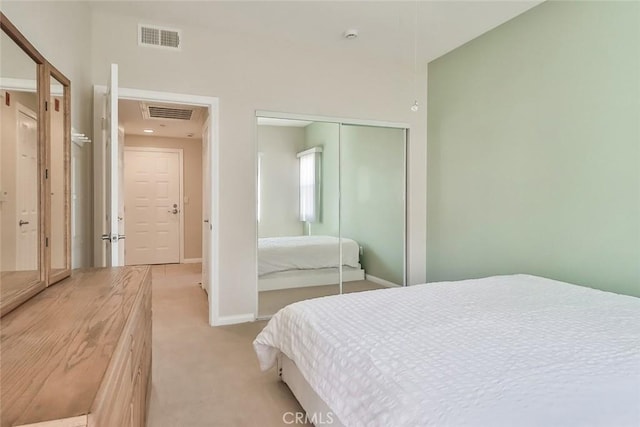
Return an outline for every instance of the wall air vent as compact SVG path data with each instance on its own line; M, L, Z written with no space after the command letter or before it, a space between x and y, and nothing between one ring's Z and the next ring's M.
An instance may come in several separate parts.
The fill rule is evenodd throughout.
M181 34L180 30L173 29L149 25L144 25L140 24L138 30L138 42L139 46L146 46L164 48L178 50L180 49L180 38Z
M187 121L194 120L199 120L201 113L193 108L184 106L184 108L170 104L166 105L160 104L147 104L145 101L140 103L142 115L144 119L160 119L183 120Z

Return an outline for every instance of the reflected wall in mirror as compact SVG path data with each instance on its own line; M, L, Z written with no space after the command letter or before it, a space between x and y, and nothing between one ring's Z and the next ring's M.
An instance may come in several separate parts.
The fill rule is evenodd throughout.
M337 173L339 151L339 124L265 118L258 117L258 126L258 311L258 317L270 316L288 304L306 299L340 293L340 244L338 223L339 183Z
M341 129L340 160L341 199L340 212L341 234L358 242L361 248L360 260L368 282L387 287L405 285L405 129L350 125L342 125Z
M50 245L51 249L50 274L54 282L56 277L70 268L69 259L70 255L67 250L69 243L69 231L67 226L69 214L68 199L68 186L69 166L68 155L70 148L66 136L67 107L65 101L65 86L52 75L50 79L49 106L49 131L50 137L49 158L50 204L51 222Z
M40 179L39 170L40 154L38 128L38 108L37 83L38 65L3 31L0 40L0 306L3 312L7 306L41 282L40 211Z

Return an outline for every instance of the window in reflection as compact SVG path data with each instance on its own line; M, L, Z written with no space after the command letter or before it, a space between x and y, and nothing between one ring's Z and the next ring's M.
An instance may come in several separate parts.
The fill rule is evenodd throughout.
M0 273L0 300L5 301L12 299L28 286L40 280L39 199L39 159L37 106L38 102L36 91L37 65L3 32L0 41Z

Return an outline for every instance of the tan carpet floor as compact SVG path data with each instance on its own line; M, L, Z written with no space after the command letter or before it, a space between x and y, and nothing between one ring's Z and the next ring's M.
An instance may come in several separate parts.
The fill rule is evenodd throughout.
M153 374L148 427L257 426L285 426L282 417L286 411L301 411L300 407L286 385L278 381L275 370L263 374L259 369L251 342L267 322L257 322L238 325L212 328L207 323L207 297L199 284L201 277L199 264L153 266L153 328Z

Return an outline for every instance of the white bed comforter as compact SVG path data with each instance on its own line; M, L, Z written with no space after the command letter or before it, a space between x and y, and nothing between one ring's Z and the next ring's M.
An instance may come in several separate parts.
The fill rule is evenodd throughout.
M331 236L292 236L289 237L260 238L258 244L258 272L260 276L271 273L290 270L303 269L337 268L340 261L340 238ZM359 245L354 240L342 237L343 265L360 269L359 258Z
M308 383L346 426L624 426L640 426L640 299L600 291L527 275L514 275L456 282L444 282L321 298L292 304L278 312L253 342L263 371L271 368L280 350L294 361Z

